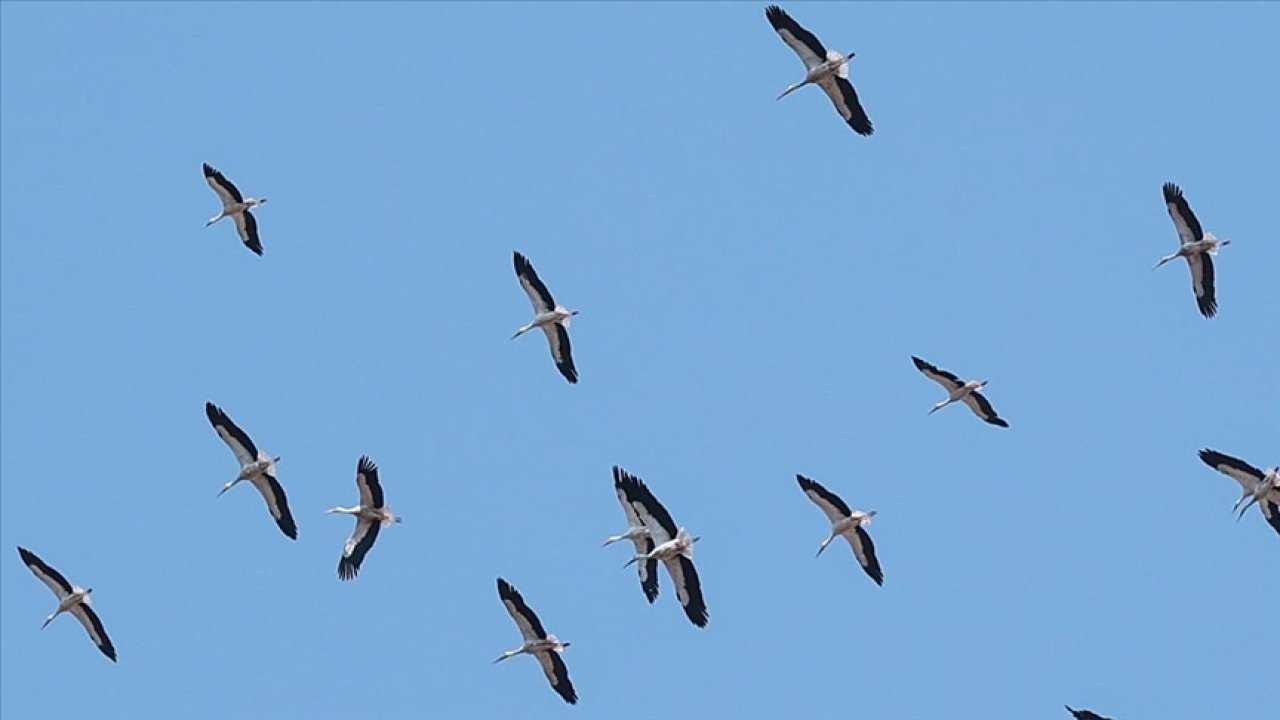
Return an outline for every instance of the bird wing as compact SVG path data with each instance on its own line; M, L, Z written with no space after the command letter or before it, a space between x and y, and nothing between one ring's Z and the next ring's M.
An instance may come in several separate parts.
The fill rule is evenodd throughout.
M365 556L375 543L381 527L381 524L357 515L355 528L352 535L345 544L344 550L338 566L338 577L343 580L350 580L356 577Z
M816 36L801 26L787 13L776 5L771 5L766 8L766 17L772 26L786 44L800 57L806 68L810 69L825 62L827 53L825 48Z
M384 498L379 479L378 467L368 456L363 456L358 460L356 480L359 489L361 506L381 509L384 505Z
M843 534L850 545L859 563L870 578L878 585L883 585L883 573L875 553L875 548L870 536L863 527L859 526Z
M237 187L232 183L220 172L206 163L203 166L204 178L218 196L224 207L228 207L234 204L243 203L243 198Z
M517 276L533 307L536 314L548 313L555 308L556 304L553 297L545 285L540 279L529 260L519 252L514 252L514 265Z
M1247 491L1252 492L1257 483L1262 482L1265 476L1263 471L1242 460L1211 449L1206 448L1199 451L1198 455L1205 464L1234 479Z
M931 364L915 356L911 356L915 367L927 377L941 385L950 392L963 387L964 383L957 376L950 372L942 370Z
M1077 710L1073 709L1069 706L1065 706L1077 720L1110 720L1110 718L1106 718L1089 710Z
M1280 534L1280 504L1269 500L1265 500L1260 503L1262 513L1268 524Z
M284 534L295 541L297 537L297 530L296 525L288 505L286 494L275 476L275 467L273 462L266 472L252 476L249 480L259 491L266 502L269 511ZM270 458L261 456L265 460Z
M497 583L500 597L512 618L517 625L525 641L540 640L545 639L547 635L538 617L527 604L517 589L502 578L498 578Z
M617 465L613 467L615 491L627 519L629 529L636 527L646 527L632 503L627 491L628 486L624 485L623 478L630 478L634 483L639 481ZM637 562L637 570L643 592L650 603L654 602L659 593L657 569L657 559ZM647 554L655 547L652 537L632 537L636 555Z
M546 677L554 690L569 704L577 704L577 694L570 680L567 669L560 652L552 651L536 652L537 658Z
M816 82L832 101L840 115L855 132L864 136L870 136L874 132L872 124L860 103L856 92L851 82L846 78L835 75L827 75Z
M851 512L847 504L839 497L820 484L802 475L797 474L796 478L803 492L821 509L831 522L835 523L850 516Z
M1194 292L1200 312L1205 318L1211 318L1216 315L1217 309L1214 268L1211 257L1206 253L1194 253L1186 257L1191 273Z
M95 644L105 656L115 662L117 658L116 651L101 622L100 618L89 604L85 602L79 602L68 611L76 617L84 627Z
M38 579L42 581L60 600L73 593L73 585L59 572L50 566L31 551L19 546L18 549L22 560Z
M235 455L242 468L253 463L259 455L259 451L246 433L240 428L218 407L210 402L206 402L206 415L217 433L230 448Z
M701 628L706 626L708 619L708 614L697 573L692 561L682 555L678 554L672 557L665 558L663 562L671 576L679 601L684 609L687 616L694 625Z
M1204 235L1201 225L1184 197L1181 189L1175 183L1165 182L1162 189L1166 207L1178 233L1181 244L1185 245L1191 243L1200 241Z
M628 495L638 516L649 531L651 539L658 545L674 539L677 533L678 529L669 513L642 481L633 476L629 476L633 482L628 488Z
M571 346L567 328L559 322L541 326L548 340L552 356L558 369L568 382L575 383L579 380L571 353Z
M256 219L248 209L232 214L239 235L244 245L260 257L263 253L263 247L260 241Z
M975 414L988 423L994 425L1001 427L1009 427L1008 422L998 416L988 400L979 392L975 390L969 393L962 398L962 402L970 408Z

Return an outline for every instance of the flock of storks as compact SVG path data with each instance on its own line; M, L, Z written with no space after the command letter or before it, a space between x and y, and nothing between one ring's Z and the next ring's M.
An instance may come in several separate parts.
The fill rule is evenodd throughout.
M677 523L642 480L616 465L613 469L615 490L629 525L626 532L606 539L604 546L626 539L634 543L634 555L626 565L636 563L642 592L651 604L658 598L658 561L666 568L685 613L694 626L705 627L709 617L692 556L697 538ZM870 136L874 129L848 77L848 64L855 54L829 50L778 6L767 6L765 16L784 42L798 54L807 68L805 79L788 87L778 99L807 84L817 84L831 99L842 118L860 135ZM253 441L219 406L206 402L205 414L218 436L229 446L240 466L237 477L223 486L218 496L245 480L259 490L273 519L288 538L297 540L297 530L284 490L276 476L276 458L260 450ZM1213 257L1228 242L1204 231L1178 186L1168 182L1162 187L1164 200L1181 242L1177 252L1161 259L1156 268L1180 256L1188 262L1199 311L1208 319L1217 314ZM354 515L357 524L341 553L337 570L340 580L353 580L382 529L401 521L386 504L376 465L369 457L360 457L355 471L360 503L351 507L335 507L326 512ZM537 658L554 690L569 704L578 700L560 652L570 645L547 631L514 585L498 577L498 595L522 633L522 646L502 654L494 663L525 653ZM570 384L578 381L567 328L577 312L557 303L526 257L516 251L513 268L534 309L534 318L516 331L513 339L537 327L545 333L556 368ZM832 529L817 551L819 556L837 536L845 537L865 573L879 586L884 575L866 527L877 512L852 510L840 497L809 477L795 476L800 488L830 520ZM1221 452L1205 449L1198 454L1204 463L1236 480L1244 490L1234 509L1240 516L1256 502L1267 522L1280 534L1280 470L1274 467L1265 471ZM19 546L20 559L56 594L59 603L42 627L64 612L79 619L101 652L115 662L116 650L90 603L91 588L78 588L31 551ZM203 175L221 202L223 209L206 223L206 227L230 216L245 247L259 256L264 252L253 210L267 199L246 197L219 171L204 163ZM988 381L965 380L912 355L915 368L945 389L948 397L934 406L929 413L960 401L987 424L1009 428L980 391ZM1079 720L1108 720L1093 712L1066 707Z

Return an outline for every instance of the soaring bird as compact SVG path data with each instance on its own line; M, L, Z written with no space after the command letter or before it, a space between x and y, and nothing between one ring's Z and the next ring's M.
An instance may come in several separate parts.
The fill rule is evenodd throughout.
M1112 720L1089 710L1076 710L1067 705L1066 709L1074 716L1075 720Z
M1206 318L1215 317L1217 310L1215 287L1215 272L1211 257L1217 254L1219 249L1229 244L1229 240L1220 240L1211 233L1204 232L1200 223L1191 209L1180 188L1175 183L1167 182L1162 187L1166 207L1180 238L1180 246L1177 252L1161 259L1154 269L1178 257L1183 257L1187 260L1191 273L1194 291L1201 314Z
M100 619L89 603L93 588L84 589L73 585L60 573L27 549L19 546L18 550L22 560L38 579L48 586L58 598L59 602L55 612L47 617L42 627L46 627L59 615L65 612L72 614L85 628L91 639L103 654L115 663L117 659L116 650L105 630Z
M558 369L568 382L577 383L578 375L572 357L568 330L572 317L579 314L579 310L570 310L556 303L546 286L540 279L528 259L519 252L514 252L514 263L516 274L532 305L535 313L534 320L516 330L513 339L536 327L541 328L547 337L552 355Z
M1254 503L1258 504L1267 523L1280 534L1280 468L1272 467L1264 471L1244 461L1217 451L1205 448L1199 451L1199 456L1205 464L1234 479L1243 487L1243 493L1233 507L1233 511L1239 510L1238 520Z
M648 531L654 545L651 551L636 554L626 565L638 562L645 563L652 560L660 560L667 569L679 600L689 620L699 628L705 627L709 617L698 574L692 560L694 544L701 538L691 536L685 528L676 525L669 512L638 477L623 471L615 474L623 493Z
M260 256L264 253L259 237L256 219L249 210L266 202L268 198L243 198L238 188L216 169L205 163L202 167L206 181L218 196L223 206L221 212L206 222L205 228L226 217L232 217L243 244L251 251Z
M615 491L628 522L628 528L625 533L609 537L604 543L604 546L629 538L633 543L636 555L649 555L655 547L652 537L637 513L632 503L640 499L628 496L628 489L640 481L619 466L613 466L613 472ZM649 602L653 604L659 593L656 557L637 564L639 578L643 593Z
M866 511L852 511L842 499L820 484L798 473L796 477L802 491L820 508L832 523L830 535L824 540L817 553L819 557L827 546L838 536L843 536L851 547L859 563L870 578L878 585L883 585L883 573L875 552L875 548L870 536L864 528L876 514L876 510Z
M288 537L297 540L297 529L284 490L276 478L276 464L282 459L258 450L248 435L233 422L225 412L210 402L206 402L206 416L219 436L233 452L241 468L237 477L224 485L218 497L240 482L247 480L255 486L265 500L268 510L283 533Z
M332 508L326 512L354 515L357 519L353 533L346 543L338 567L338 577L343 580L349 580L356 577L365 556L372 547L378 536L380 529L401 522L401 518L395 515L385 504L383 490L380 484L377 465L365 455L358 459L356 480L360 496L359 504L350 508L339 506Z
M538 617L526 603L517 589L502 578L497 578L497 585L500 598L521 632L523 642L521 647L504 653L495 660L494 664L520 654L531 654L538 660L553 690L569 704L576 704L578 698L561 655L564 649L569 647L571 643L561 641L554 635L546 632Z
M854 56L853 51L845 55L835 50L827 50L816 36L801 26L783 10L774 4L766 7L766 18L785 43L800 57L807 70L805 79L790 86L779 96L779 100L799 88L809 84L817 84L830 98L841 116L856 133L865 136L873 135L873 126L861 105L854 87L848 79L848 64Z
M989 383L985 380L981 381L974 380L962 381L953 373L943 370L917 357L911 356L916 368L927 377L943 386L948 391L948 399L937 404L929 411L929 415L954 402L963 402L979 417L989 424L1007 428L1009 424L997 415L990 402L978 391Z

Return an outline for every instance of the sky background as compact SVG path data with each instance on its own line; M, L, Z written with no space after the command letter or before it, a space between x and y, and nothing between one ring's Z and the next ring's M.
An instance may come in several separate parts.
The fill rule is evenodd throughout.
M830 46L857 51L851 74L877 133L855 136L816 87L773 100L804 68L764 20L764 4L46 4L0 3L0 342L0 590L0 712L6 719L59 718L1064 718L1064 702L1121 719L1275 719L1275 608L1280 605L1280 540L1254 509L1238 524L1229 511L1240 490L1195 457L1208 446L1266 468L1280 460L1280 4L785 4L785 9ZM626 524L612 489L611 464L635 472L693 533L711 623L699 631L683 615L664 572L657 604L645 603L623 546L598 547ZM219 403L280 465L300 539L284 538L249 485L214 499L237 465L204 417L204 402ZM1217 259L1219 317L1198 315L1185 262L1150 268L1178 245L1159 186L1177 181L1206 228L1233 241ZM574 643L565 656L581 702L564 705L529 658L489 665L520 640L494 589L498 575L518 586L549 630ZM322 510L356 503L355 462L362 453L379 463L388 501L406 520L382 534L355 582L339 583L335 565L354 522ZM539 334L508 339L532 312L512 270L512 250L526 253L559 301L582 311L571 329L581 383L561 379ZM877 588L842 543L813 559L830 524L794 483L800 471L877 516L870 527L886 577ZM18 560L19 543L87 587L120 655L110 664L71 617L39 629L57 601ZM228 221L201 228L220 206L199 172L204 161L268 204L257 212L265 257L249 254ZM991 380L987 395L1012 428L993 428L960 406L925 416L944 391L912 368L913 353L962 376Z

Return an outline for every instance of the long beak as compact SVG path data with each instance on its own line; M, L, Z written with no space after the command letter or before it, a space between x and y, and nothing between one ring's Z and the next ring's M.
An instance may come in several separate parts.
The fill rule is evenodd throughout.
M780 100L790 94L790 93L803 86L806 83L799 83L793 85L789 87L782 93L775 100Z
M1157 269L1163 265L1171 260L1173 258L1163 258L1151 270Z
M493 664L496 664L502 661L514 657L517 653L505 653L493 661Z
M1239 521L1250 507L1258 501L1258 499L1255 495L1254 497L1250 498L1249 502L1241 508L1237 517L1237 521Z
M627 567L635 563L642 558L638 557L634 557L626 563L625 563L623 567Z
M835 535L833 534L822 543L815 557L816 558L820 556L826 548L834 539Z
M237 483L234 480L233 482L223 486L223 487L219 492L216 497L220 497L227 491Z
M44 622L41 627L42 630L48 626L56 616L56 614L48 617Z

